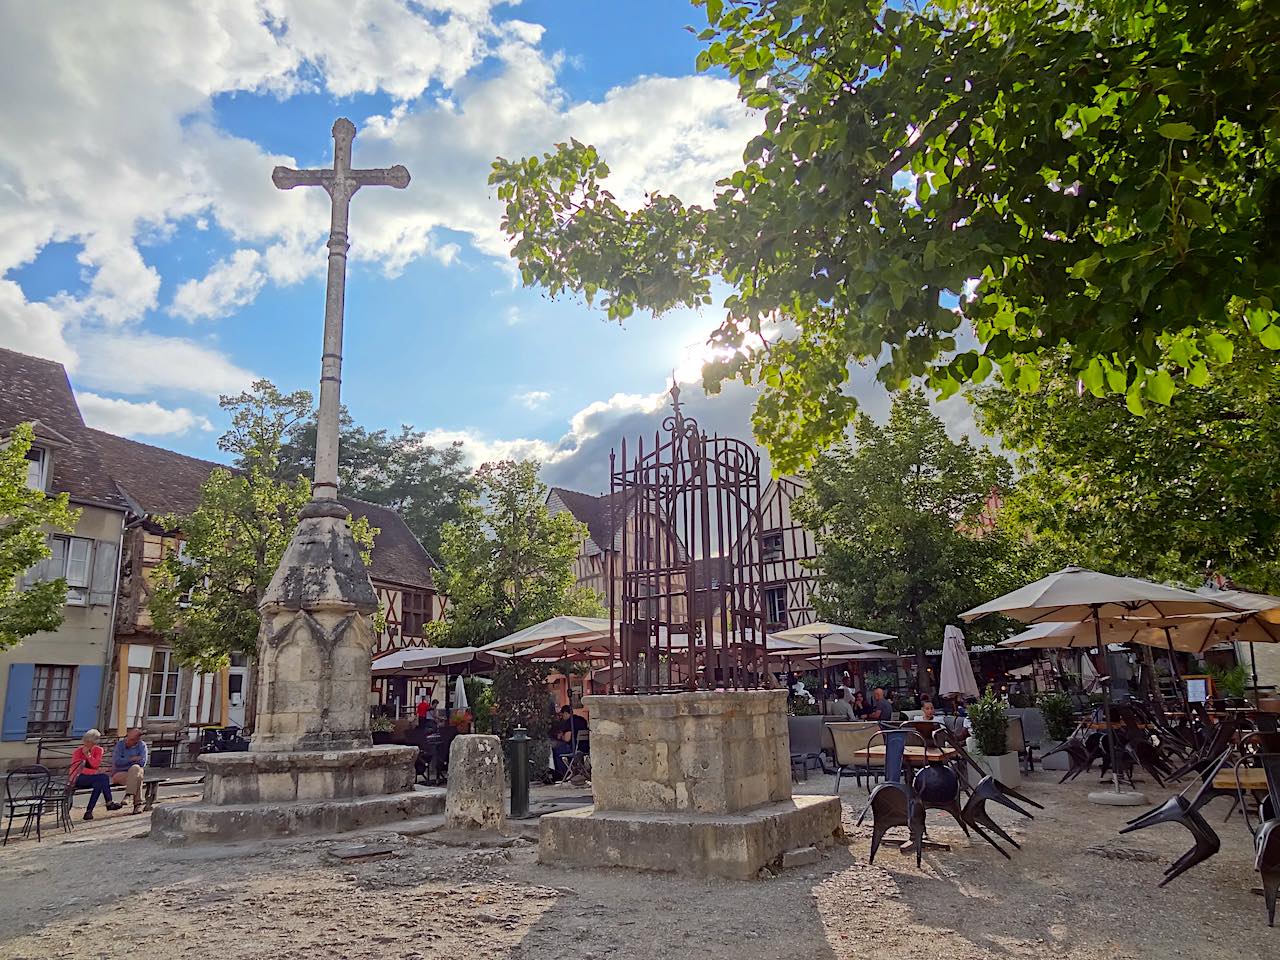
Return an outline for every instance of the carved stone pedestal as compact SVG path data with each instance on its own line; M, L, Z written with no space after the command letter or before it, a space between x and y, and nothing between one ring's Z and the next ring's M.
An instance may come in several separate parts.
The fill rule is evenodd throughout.
M157 806L153 812L152 837L168 843L234 840L353 829L440 812L445 791L414 788L415 747L371 745L368 703L373 614L378 604L349 528L346 509L335 500L308 503L260 608L258 711L250 752L202 757L207 773L201 802Z
M779 864L787 851L827 843L839 829L841 814L839 798L816 796L791 797L785 690L696 692L650 696L593 696L583 700L590 713L593 807L543 816L538 858L543 862L595 866L621 866L645 870L746 879L756 877L761 867Z

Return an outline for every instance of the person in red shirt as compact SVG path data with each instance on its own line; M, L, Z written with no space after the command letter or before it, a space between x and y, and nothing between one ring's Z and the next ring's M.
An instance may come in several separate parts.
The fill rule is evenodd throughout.
M425 696L420 696L419 700L416 706L416 714L419 727L424 726L429 715L430 710L430 706Z
M100 797L105 797L107 810L119 810L123 804L113 801L110 776L101 770L104 751L99 742L101 735L97 729L90 729L83 735L82 743L73 753L68 780L75 789L91 788L90 798L83 819L87 821L94 819L93 812Z

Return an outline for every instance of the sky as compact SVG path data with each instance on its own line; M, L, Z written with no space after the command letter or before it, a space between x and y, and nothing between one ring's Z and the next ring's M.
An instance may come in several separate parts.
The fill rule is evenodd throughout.
M492 159L538 153L571 136L596 145L613 170L609 185L622 202L637 206L650 189L705 203L761 125L724 76L694 72L700 10L683 0L128 0L114 3L64 1L7 5L0 41L0 119L9 133L0 146L0 345L64 362L89 424L193 455L220 459L215 443L226 424L216 400L263 376L285 389L317 388L329 202L322 189L275 190L273 166L330 166L334 118L348 116L358 127L353 163L364 168L404 164L413 176L408 190L364 189L352 201L342 397L357 423L371 429L411 424L435 442L461 441L472 463L503 457L538 457L548 481L595 493L607 487L607 453L622 437L655 428L674 370L691 412L709 429L746 437L754 393L739 384L710 399L696 385L707 336L719 323L714 309L635 317L622 327L572 299L554 300L520 285L499 226L501 208L486 181ZM856 370L852 389L876 415L888 405L869 375Z

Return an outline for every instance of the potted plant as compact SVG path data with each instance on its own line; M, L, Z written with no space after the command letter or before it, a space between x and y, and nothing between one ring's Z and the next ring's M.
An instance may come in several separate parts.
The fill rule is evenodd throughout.
M1249 677L1243 665L1238 664L1230 669L1216 669L1212 671L1216 690L1225 700L1227 705L1239 705L1244 699Z
M983 697L967 709L971 734L976 746L975 761L996 779L1008 786L1017 786L1021 779L1017 753L1007 751L1007 739L1008 717L1003 703L989 687Z
M394 724L390 717L383 714L376 714L370 721L371 738L373 744L389 744L394 742Z
M1048 754L1062 745L1073 734L1076 723L1070 698L1061 691L1042 695L1038 703L1044 722L1046 740L1041 749L1043 768L1049 770L1066 770L1069 766L1069 759L1065 753Z

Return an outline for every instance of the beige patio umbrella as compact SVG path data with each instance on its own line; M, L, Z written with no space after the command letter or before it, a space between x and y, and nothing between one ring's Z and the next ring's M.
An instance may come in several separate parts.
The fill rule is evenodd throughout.
M944 630L944 638L937 694L944 697L956 696L977 698L980 694L961 630L953 625L947 625Z
M810 656L816 653L819 663L819 677L823 675L825 653L844 653L853 654L889 652L876 641L892 640L895 636L833 623L819 621L774 632L770 639L814 645L810 647L787 652L786 656ZM825 682L823 688L823 712L826 708Z
M1091 622L1094 632L1094 644L1098 651L1100 675L1107 676L1102 624L1104 619L1137 618L1164 618L1197 614L1240 613L1240 607L1188 591L1136 578L1114 576L1070 565L1057 572L963 613L960 619L970 622L991 614L999 614L1028 623L1057 622ZM1145 798L1135 792L1123 794L1120 788L1114 731L1108 722L1108 742L1111 759L1113 790L1110 795L1091 794L1089 799L1103 803L1133 804L1145 802ZM1103 681L1105 718L1111 718L1110 682Z
M511 651L539 645L547 642L586 637L608 636L610 628L609 618L580 617L563 615L551 618L484 645L480 649L484 651Z

